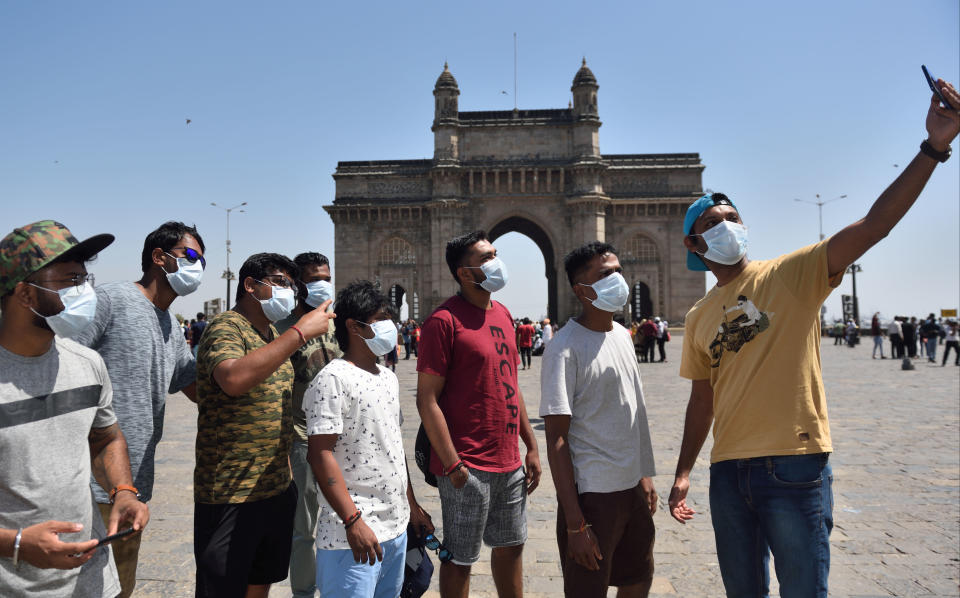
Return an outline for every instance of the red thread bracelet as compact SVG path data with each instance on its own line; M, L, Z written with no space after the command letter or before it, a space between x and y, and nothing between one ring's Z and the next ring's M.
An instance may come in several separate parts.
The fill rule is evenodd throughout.
M305 336L299 328L295 325L294 325L290 327L293 330L299 335L301 342L301 346L306 344L308 342L305 338Z
M448 468L444 470L443 475L447 476L451 475L465 465L462 460L463 459L458 459L455 463Z

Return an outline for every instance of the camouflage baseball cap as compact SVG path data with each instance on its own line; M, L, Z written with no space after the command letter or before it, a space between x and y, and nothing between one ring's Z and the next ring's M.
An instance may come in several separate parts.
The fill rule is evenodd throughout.
M44 267L56 259L66 256L75 258L79 261L87 261L114 241L114 236L110 234L99 234L80 243L64 225L52 220L45 220L32 223L15 229L0 241L0 296L5 295L29 275Z

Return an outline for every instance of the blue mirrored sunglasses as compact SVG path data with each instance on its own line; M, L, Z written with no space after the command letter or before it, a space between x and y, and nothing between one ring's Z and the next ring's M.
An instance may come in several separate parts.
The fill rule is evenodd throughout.
M431 533L424 536L424 546L430 550L437 551L438 558L442 562L452 561L453 557L452 553Z
M184 256L175 256L168 253L172 257L185 259L192 264L199 260L204 270L206 266L205 258L197 251L191 248L183 246L171 248L171 251L179 249L184 251Z

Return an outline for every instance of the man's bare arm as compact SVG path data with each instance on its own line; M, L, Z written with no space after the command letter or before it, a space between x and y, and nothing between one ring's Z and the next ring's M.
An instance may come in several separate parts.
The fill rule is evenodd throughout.
M432 447L439 457L444 468L452 466L459 459L443 414L438 405L438 400L445 384L445 377L437 376L420 372L418 378L416 403L419 414Z
M693 380L691 387L691 393L686 412L683 438L675 475L675 480L670 494L669 503L672 516L682 523L692 518L694 512L686 504L686 496L689 489L689 476L709 432L713 419L713 390L709 379Z
M919 153L895 180L880 196L864 218L846 227L830 239L827 250L829 275L833 276L843 271L888 234L913 205L939 162L925 154ZM926 120L929 144L939 151L945 151L960 130L960 113L940 107L938 98L933 94ZM940 80L939 84L944 94L953 105L960 105L960 94L950 85Z

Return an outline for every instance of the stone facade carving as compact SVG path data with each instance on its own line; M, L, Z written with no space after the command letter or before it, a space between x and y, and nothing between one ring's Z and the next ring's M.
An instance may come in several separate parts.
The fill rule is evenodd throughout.
M433 159L340 162L334 175L337 191L332 205L323 206L335 224L336 279L338 287L358 278L378 280L398 303L405 293L413 317L425 317L457 289L444 258L447 240L480 227L494 240L507 232L518 232L531 238L544 254L549 316L561 322L580 311L568 287L562 264L563 255L583 243L599 238L617 246L627 281L635 291L623 314L625 320L657 314L677 323L704 291L704 274L686 270L681 224L687 206L702 194L702 165L697 153L602 155L599 149L598 83L585 61L574 77L572 106L564 109L458 112L459 86L446 64L435 85L434 152Z

